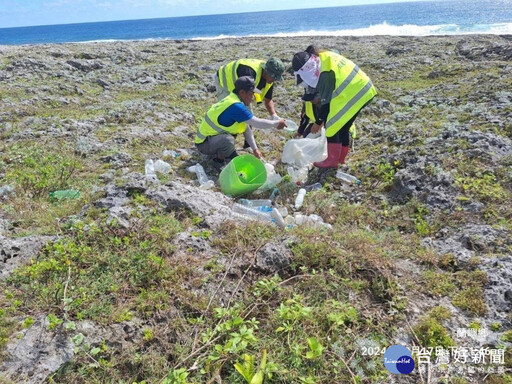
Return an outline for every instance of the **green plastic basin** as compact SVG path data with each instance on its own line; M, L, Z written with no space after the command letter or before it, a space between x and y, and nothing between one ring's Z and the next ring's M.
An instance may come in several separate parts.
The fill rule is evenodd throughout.
M219 181L222 192L227 195L234 197L240 196L252 192L264 184L267 177L267 173L263 162L252 155L246 154L247 155L238 156L232 159L221 172L219 176Z

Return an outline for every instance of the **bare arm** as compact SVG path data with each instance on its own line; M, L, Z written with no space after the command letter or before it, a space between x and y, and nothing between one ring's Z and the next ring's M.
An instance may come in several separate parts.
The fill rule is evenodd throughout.
M265 106L270 115L270 116L277 115L275 111L274 103L272 99L269 99L265 98L264 101Z

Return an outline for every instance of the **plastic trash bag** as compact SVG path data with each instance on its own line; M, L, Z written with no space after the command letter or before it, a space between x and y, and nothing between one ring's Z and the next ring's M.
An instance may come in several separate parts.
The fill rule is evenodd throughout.
M327 141L324 128L323 127L320 134L309 134L306 138L298 139L291 139L285 144L282 155L282 163L294 164L299 167L303 167L311 163L325 160L328 156L327 149Z
M264 163L267 173L267 177L266 182L257 190L265 190L273 188L278 184L280 183L282 179L281 175L280 175L276 173L273 165L269 163Z

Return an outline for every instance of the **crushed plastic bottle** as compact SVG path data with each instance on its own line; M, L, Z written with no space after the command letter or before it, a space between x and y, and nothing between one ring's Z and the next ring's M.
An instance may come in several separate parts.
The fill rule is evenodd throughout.
M165 174L169 173L171 170L171 166L166 162L159 159L153 163L153 168L155 172L159 172Z
M187 168L187 172L188 171L192 173L196 173L200 186L199 188L202 189L209 189L213 187L215 183L211 180L209 180L201 164L198 163L194 165Z
M281 175L277 174L273 165L269 163L265 163L264 165L267 173L267 178L265 182L258 190L265 190L273 188L278 184L280 183L282 179Z
M312 191L317 191L322 189L322 184L318 182L307 186L302 187L307 191L309 192Z
M343 172L340 170L339 169L336 173L335 177L347 183L353 183L357 185L358 185L362 182L354 176L347 173Z
M295 209L298 209L302 207L305 195L306 195L306 191L304 188L300 188L302 189L299 189L295 202Z
M290 176L292 182L297 183L301 183L307 180L308 174L308 166L300 168L297 169L293 167L287 167L287 171Z
M76 199L80 197L80 193L78 190L70 189L68 190L60 190L52 192L49 193L49 197L53 199L59 200L72 199Z

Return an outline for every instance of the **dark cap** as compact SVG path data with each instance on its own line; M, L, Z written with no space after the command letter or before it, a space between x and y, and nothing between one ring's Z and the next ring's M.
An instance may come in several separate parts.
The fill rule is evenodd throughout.
M256 89L255 83L253 78L248 76L243 76L238 78L235 82L235 87L233 92L236 93L240 90L251 91L252 91L259 94L262 92L257 88Z
M292 67L295 72L300 70L303 66L309 59L311 56L308 52L302 51L295 54L292 60Z
M278 81L282 81L283 79L283 74L285 70L285 67L281 60L277 58L270 58L263 66L263 68L267 73L269 75L274 79Z

